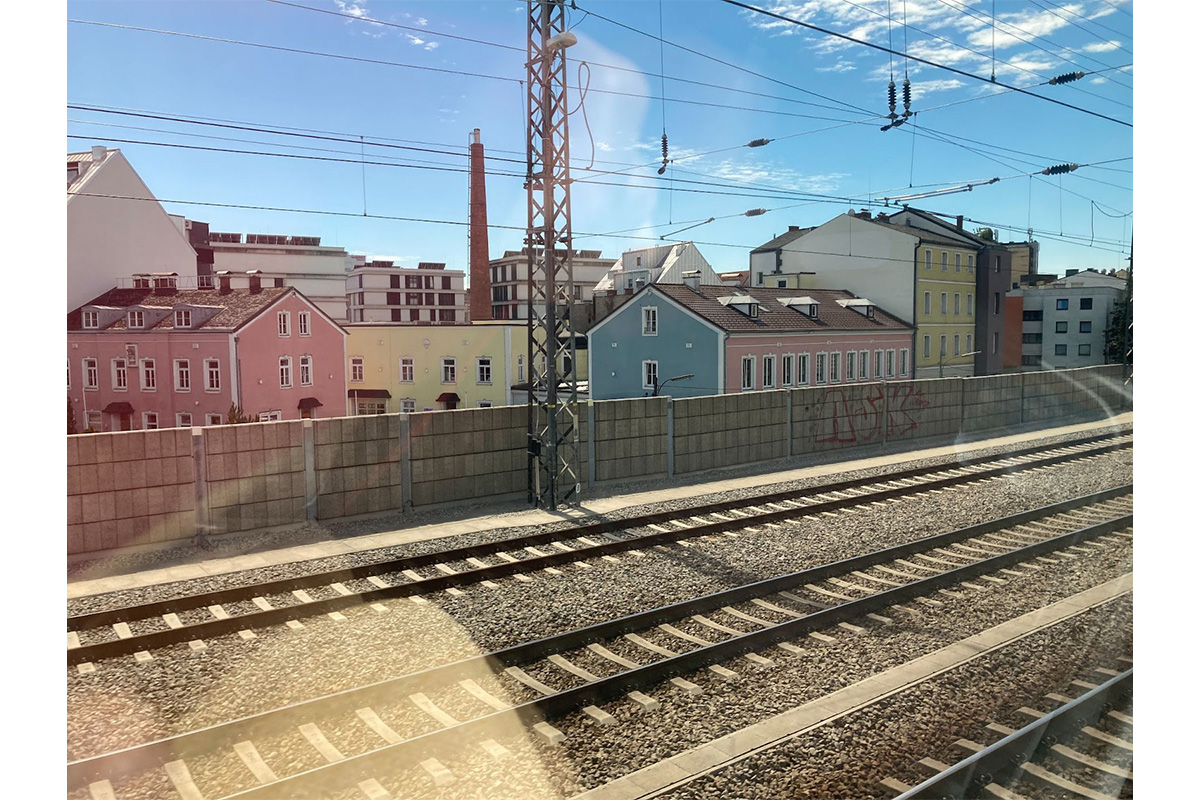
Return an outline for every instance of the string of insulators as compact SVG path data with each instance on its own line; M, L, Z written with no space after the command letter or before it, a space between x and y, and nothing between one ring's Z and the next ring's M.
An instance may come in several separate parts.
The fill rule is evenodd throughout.
M770 143L773 140L766 138L761 138L750 141L747 146L752 148L764 146Z
M668 138L665 130L662 135L661 145L662 153L662 166L659 168L658 173L660 175L664 174L668 163Z
M1056 76L1046 81L1050 85L1059 85L1075 81L1085 77L1085 73L1081 71L1077 71Z
M1059 175L1075 171L1080 165L1073 163L1068 164L1062 164L1049 167L1042 170L1041 174L1048 175Z
M906 118L911 116L912 112L910 111L911 97L911 85L909 80L906 76L903 83L902 92L904 111L903 116Z
M767 213L767 209L763 208L754 208L756 209L751 209L744 212L744 215L748 217L758 216Z
M896 88L894 80L890 80L888 86L887 92L888 94L889 118L894 120L897 116L896 111Z

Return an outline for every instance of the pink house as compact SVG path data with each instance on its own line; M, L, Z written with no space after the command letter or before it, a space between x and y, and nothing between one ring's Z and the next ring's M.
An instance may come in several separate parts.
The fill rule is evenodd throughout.
M175 275L134 275L134 288L114 288L68 314L68 395L75 409L77 430L117 431L226 423L231 404L236 404L248 419L275 420L346 415L346 381L345 330L297 290L289 287L263 287L255 274L248 289L230 289L228 276L222 276L220 287L209 289L178 289Z

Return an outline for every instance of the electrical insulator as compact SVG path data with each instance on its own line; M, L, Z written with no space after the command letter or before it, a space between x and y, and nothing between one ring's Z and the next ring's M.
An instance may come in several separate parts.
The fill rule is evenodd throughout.
M662 143L661 141L663 163L666 164L668 155L668 143L667 134L664 132L662 136Z
M765 138L761 138L750 141L747 146L752 148L764 146L771 142L772 140Z
M762 208L754 208L756 209L751 209L744 212L744 215L750 217L754 216L758 216L766 213L768 209Z
M1085 77L1085 73L1081 71L1077 71L1056 76L1046 81L1050 85L1059 85L1075 81Z
M888 85L888 96L889 118L894 119L896 118L896 87L893 79Z
M1079 165L1074 163L1062 164L1049 167L1042 170L1042 174L1047 175L1059 175L1075 171Z
M911 99L911 85L907 77L906 77L903 83L902 92L904 111L904 116L907 117L911 115L910 107Z

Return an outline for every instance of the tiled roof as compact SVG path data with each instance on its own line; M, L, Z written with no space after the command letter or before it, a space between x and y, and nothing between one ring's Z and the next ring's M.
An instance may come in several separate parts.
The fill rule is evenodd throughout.
M82 308L89 306L105 306L125 309L136 306L156 307L197 306L218 306L222 309L214 316L187 330L227 331L239 328L281 297L295 289L287 287L270 287L253 294L247 289L234 289L225 295L216 290L183 289L171 294L155 294L152 288L114 288L67 314L67 331L82 331ZM148 330L165 331L174 328L174 314L168 314L152 328L133 329L139 331ZM116 322L102 329L110 331L127 330L127 315L122 315Z
M815 229L812 227L806 227L788 231L776 237L751 251L753 253L772 251L781 247Z
M855 298L852 293L842 290L746 288L738 291L759 301L759 313L757 318L751 318L733 308L723 305L719 299L730 294L729 287L701 286L697 292L685 286L660 284L653 287L723 330L734 332L801 332L811 330L891 330L898 331L911 330L910 326L876 306L873 320L858 312L838 305L837 300ZM814 320L795 309L783 306L778 299L808 296L819 302L818 319Z
M967 249L976 249L968 243L958 241L950 237L934 233L923 229L876 219L865 220L866 221L890 229L919 237L922 243L934 244Z

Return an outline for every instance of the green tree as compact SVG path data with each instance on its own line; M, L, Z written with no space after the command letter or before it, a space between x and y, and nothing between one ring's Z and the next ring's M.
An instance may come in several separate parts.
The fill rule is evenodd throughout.
M995 231L989 227L975 229L975 235L984 240L993 242L997 241Z
M1105 332L1105 363L1120 364L1125 362L1126 352L1130 352L1129 360L1132 364L1133 335L1132 324L1132 303L1127 294L1114 305L1113 313L1108 327ZM1126 330L1128 326L1128 340L1126 340Z
M238 405L232 402L227 413L227 424L239 424L249 422L250 420L244 416L242 408Z

